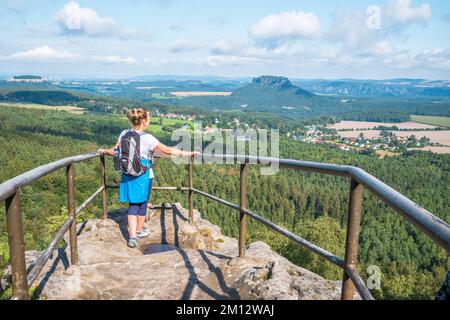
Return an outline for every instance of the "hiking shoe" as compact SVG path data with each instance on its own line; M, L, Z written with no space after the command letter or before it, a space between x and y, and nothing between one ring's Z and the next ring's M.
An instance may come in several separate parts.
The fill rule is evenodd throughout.
M142 231L138 232L137 234L137 238L140 239L148 237L150 235L150 231L148 229L144 228L143 227Z
M127 247L134 248L137 246L137 242L138 238L136 237L134 238L130 238L127 245L129 246Z

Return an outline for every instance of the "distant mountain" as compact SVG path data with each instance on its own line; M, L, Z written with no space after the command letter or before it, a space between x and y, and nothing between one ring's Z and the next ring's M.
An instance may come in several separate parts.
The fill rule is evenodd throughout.
M407 121L410 114L448 115L449 111L450 101L433 96L432 99L418 99L408 94L414 89L425 84L425 80L415 79L399 79L379 81L350 79L330 81L324 80L300 80L292 81L285 77L271 76L265 75L253 79L252 82L234 90L230 96L195 96L178 99L169 98L164 102L176 105L186 105L213 110L240 110L246 112L268 112L278 114L293 119L300 120L324 116L334 116L344 119L371 119L371 121ZM441 85L441 90L447 90L441 81L427 84L436 88ZM153 98L148 101L155 101Z
M221 100L226 100L230 108L238 108L245 109L249 111L266 111L280 113L294 113L311 110L315 105L317 100L321 100L326 98L317 96L292 84L290 80L286 77L270 76L265 76L255 77L251 83L238 89L233 91L232 95Z
M281 98L286 98L291 101L295 103L294 100L298 98L310 98L314 96L313 94L298 87L293 85L289 79L285 77L271 76L259 76L261 77L254 78L252 82L248 85L238 89L233 92L232 96L239 97L248 97L251 95L261 95L261 94L270 99L276 98L276 102Z
M6 100L54 104L74 101L74 97L61 95L61 91L68 91L71 95L106 96L181 107L188 106L212 111L267 112L298 120L334 116L341 119L397 122L407 120L410 114L435 115L450 115L450 81L431 81L420 79L362 80L347 79L335 80L315 80L289 79L285 77L265 75L240 83L236 80L211 79L208 82L193 78L189 80L155 80L151 81L137 80L101 80L77 81L51 80L40 83L26 82L0 81L0 100ZM201 92L201 94L184 97L176 96L172 93L181 91ZM227 92L231 95L217 95L216 92Z
M343 79L341 80L294 80L294 83L309 91L319 95L331 95L343 97L368 98L395 97L418 98L432 98L430 97L443 98L450 97L450 81L442 80L430 81L422 79L400 79L378 80L365 80Z

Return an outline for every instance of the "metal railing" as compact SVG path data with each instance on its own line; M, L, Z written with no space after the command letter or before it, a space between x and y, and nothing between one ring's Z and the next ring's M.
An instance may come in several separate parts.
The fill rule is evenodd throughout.
M194 158L189 158L188 171L188 187L154 187L153 190L166 191L188 191L189 223L193 223L193 194L200 195L236 210L240 212L239 233L239 257L245 257L246 233L246 216L252 218L339 267L343 269L343 278L341 298L345 300L353 300L355 288L363 299L374 299L357 271L358 244L359 238L363 189L366 188L426 234L439 245L450 253L450 228L448 224L360 168L350 166L272 158L229 155L216 155L212 156L203 156L203 160L212 161L222 160L226 163L240 164L240 205L235 204L194 188L193 183L193 172ZM11 262L13 299L28 299L28 291L68 230L72 265L78 263L77 249L76 216L97 196L101 193L103 218L107 218L106 188L118 188L106 184L106 170L104 157L96 153L93 153L61 160L39 167L0 184L0 201L5 201L6 207L8 237ZM277 161L280 167L297 170L345 177L350 179L348 216L345 255L343 259L283 228L247 209L247 173L249 164L265 164ZM44 176L66 167L68 204L68 218L56 234L49 246L44 251L28 274L26 270L20 199L21 188ZM74 178L73 164L100 156L102 186L78 207L75 207Z
M0 201L5 201L6 209L6 220L10 258L11 271L13 295L12 299L28 299L28 290L36 280L39 274L64 236L69 230L70 260L70 264L78 264L77 234L76 225L76 215L79 213L102 192L103 218L107 219L106 192L106 175L105 158L97 153L92 153L83 155L67 158L45 165L36 168L0 184ZM21 208L21 188L22 188L43 177L64 168L66 169L67 185L67 199L68 217L58 231L49 245L43 252L37 260L32 269L27 274L26 267ZM100 157L101 173L102 186L96 191L78 207L75 207L74 164L92 159Z

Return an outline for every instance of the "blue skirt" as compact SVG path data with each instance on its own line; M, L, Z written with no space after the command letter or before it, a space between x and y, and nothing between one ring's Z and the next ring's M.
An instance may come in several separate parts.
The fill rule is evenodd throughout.
M143 174L137 177L129 176L122 174L121 179L119 190L119 203L142 203L148 200L150 190L150 174L151 162L148 160L141 160L142 165L147 166L148 170Z

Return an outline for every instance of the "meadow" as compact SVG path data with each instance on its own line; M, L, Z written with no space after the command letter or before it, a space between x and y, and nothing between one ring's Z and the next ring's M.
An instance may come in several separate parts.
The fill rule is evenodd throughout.
M328 126L328 128L337 130L339 135L346 138L358 138L362 133L365 138L372 139L380 137L381 130L375 130L376 127L382 126L390 128L396 126L400 131L395 131L396 137L408 137L414 135L418 138L426 137L433 143L439 143L445 147L432 147L421 150L431 151L437 153L446 154L450 154L450 130L434 130L440 127L450 127L450 117L445 117L411 116L412 121L397 123L369 122L365 121L344 121ZM416 121L421 121L424 123L414 122Z
M9 103L0 103L0 107L10 107L19 108L30 109L45 110L66 111L73 114L83 114L85 111L85 109L80 107L72 106L54 106L46 105L31 103L13 103L7 102Z
M408 137L414 134L418 139L425 136L425 137L429 138L431 142L441 144L446 146L450 146L450 130L443 130L439 131L395 131L396 137ZM362 130L360 131L345 131L339 132L340 136L348 138L358 138L362 132L363 136L366 138L372 139L380 136L381 130Z
M412 122L413 121L419 123L432 125L446 127L450 127L450 117L443 117L429 116L425 116L411 115Z
M403 130L410 129L408 130L423 129L435 129L437 125L433 125L425 123L420 123L412 121L405 122L399 123L387 123L379 122L357 121L342 121L327 127L338 130L346 130L350 129L357 130L369 129L373 129L380 126L389 127L396 127ZM433 116L429 118L434 118Z
M198 91L178 91L176 92L170 92L171 95L178 97L183 97L202 96L228 96L232 94L232 92L218 92Z

